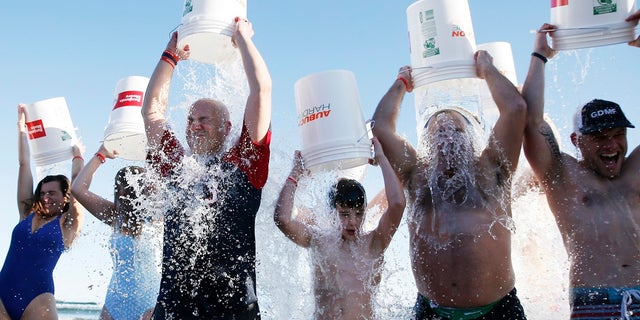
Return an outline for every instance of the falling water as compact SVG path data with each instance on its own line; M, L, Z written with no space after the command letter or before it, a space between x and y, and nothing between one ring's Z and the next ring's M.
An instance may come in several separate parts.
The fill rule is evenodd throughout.
M308 319L314 311L313 279L314 271L313 259L308 250L296 246L279 231L273 221L274 205L291 165L293 151L289 142L279 143L278 128L274 128L269 178L263 191L261 208L256 219L257 281L258 296L263 319ZM544 319L555 318L566 309L566 288L561 287L566 283L561 276L548 276L558 269L562 270L562 258L550 262L548 252L562 252L562 245L558 246L556 238L532 237L531 232L546 232L553 229L538 230L539 223L518 223L521 217L534 218L540 216L536 221L547 221L551 215L542 203L538 208L527 207L523 210L522 201L533 196L528 193L513 203L514 221L506 221L500 217L496 217L496 223L501 227L516 228L513 238L513 260L516 270L519 295L530 319ZM247 92L245 78L240 65L217 66L215 70L192 62L191 68L180 69L179 77L184 84L181 94L172 93L170 97L180 96L183 100L170 103L171 114L169 121L177 133L184 132L184 125L187 109L191 102L200 97L211 97L223 101L229 107L234 130L229 140L237 139ZM405 217L385 254L385 262L382 268L382 280L375 295L374 308L379 319L409 318L416 291L409 259L409 239ZM315 178L300 182L301 188L296 197L296 205L305 207L317 224L330 228L335 225L326 202L327 189L336 179L335 173L313 173ZM369 230L376 225L379 214L375 208L370 208L365 225ZM458 180L459 185L450 186L450 191L473 183L471 167L468 174ZM538 286L541 276L551 279L546 287ZM444 147L454 151L457 147L452 144ZM371 199L377 190L367 190ZM550 310L551 317L540 310ZM485 226L488 230L496 227L490 224ZM474 150L480 150L483 144L480 143ZM539 270L547 270L542 276ZM274 117L279 113L274 108Z
M491 234L493 228L506 228L512 232L512 261L516 276L516 288L528 319L559 319L568 318L569 307L567 290L568 278L568 259L558 230L545 198L531 182L532 176L523 154L513 180L513 194L511 203L512 217L493 215L494 222L480 226ZM430 191L434 196L434 207L439 201L456 200L454 203L469 201L476 177L483 174L475 171L475 162L467 163L463 159L477 159L486 142L491 130L490 126L479 131L470 130L467 135L455 135L455 125L450 120L441 124L449 130L442 130L431 135L418 136L420 154L425 156L422 160L430 164L430 168L439 168L424 173L426 181L430 181ZM470 79L455 79L427 89L419 89L415 91L416 114L419 132L422 132L427 119L440 110L451 108L461 108L479 117L479 123L474 122L473 118L467 115L468 121L480 129L484 125L491 126L493 121L483 119L482 99L477 82ZM442 172L452 168L465 168L463 172L455 171L457 176L442 179ZM450 234L448 238L431 241L440 241L436 245L445 246L456 237ZM504 209L508 204L507 199L496 199ZM484 194L501 194L498 190L493 191L483 190ZM482 201L474 205L489 208ZM474 151L469 153L468 146L473 146ZM442 226L431 225L434 229Z

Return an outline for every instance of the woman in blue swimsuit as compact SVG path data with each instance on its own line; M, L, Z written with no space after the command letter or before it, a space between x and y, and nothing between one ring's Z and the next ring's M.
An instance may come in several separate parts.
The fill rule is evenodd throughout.
M83 219L81 209L70 193L70 181L63 175L49 175L39 182L34 193L26 124L25 105L18 104L19 172L17 193L20 221L13 230L9 249L0 274L0 319L57 319L57 315L54 294L53 271L62 252L70 247L77 236ZM80 145L73 146L72 178L78 173L83 164Z
M111 226L113 230L110 246L113 263L113 272L100 318L102 320L128 320L149 319L153 313L160 282L160 268L162 229L153 223L144 223L153 215L139 206L145 204L140 196L144 194L141 180L145 169L135 166L128 166L119 170L115 178L114 201L110 201L90 191L89 189L94 173L106 159L114 159L117 154L108 150L102 145L95 155L80 172L72 187L72 192L77 200L92 214L101 221Z

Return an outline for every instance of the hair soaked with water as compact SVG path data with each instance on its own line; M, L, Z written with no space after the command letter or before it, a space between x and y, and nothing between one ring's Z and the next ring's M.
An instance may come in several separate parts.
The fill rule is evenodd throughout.
M119 186L123 186L123 190L129 191L134 193L136 189L134 186L135 183L141 183L141 179L135 179L135 177L141 176L145 172L144 168L137 166L129 166L121 168L116 174L115 179L115 191L117 194Z
M350 208L365 209L366 203L366 194L363 186L358 181L351 179L340 179L337 183L332 186L329 193L329 203L333 209L338 205Z

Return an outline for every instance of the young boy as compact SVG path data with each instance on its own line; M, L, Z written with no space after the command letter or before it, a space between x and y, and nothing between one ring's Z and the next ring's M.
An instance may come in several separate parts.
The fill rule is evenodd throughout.
M314 269L315 319L373 319L372 299L381 278L381 269L383 265L384 253L400 223L405 206L404 192L401 184L384 154L379 142L374 138L375 159L382 170L387 202L386 210L381 216L377 227L370 232L363 232L362 227L367 207L365 190L357 180L341 179L333 186L329 196L331 205L339 219L340 232L332 228L322 228L312 223L308 223L292 217L297 181L303 175L302 158L299 151L295 152L294 166L281 191L274 214L275 223L286 236L298 245L311 250Z

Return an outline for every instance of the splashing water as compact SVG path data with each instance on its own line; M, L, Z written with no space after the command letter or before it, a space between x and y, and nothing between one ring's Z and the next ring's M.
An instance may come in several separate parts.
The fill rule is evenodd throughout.
M424 130L425 134L420 145L418 153L423 156L419 161L428 166L427 179L435 208L440 201L452 203L458 205L464 205L475 188L475 177L476 173L473 164L475 158L471 133L457 125L452 118L444 113L440 113L432 116L436 119L431 119L436 131Z
M308 319L314 311L314 268L313 258L309 251L295 245L280 232L273 222L273 212L276 199L290 167L292 150L289 144L279 142L286 137L280 137L274 132L269 178L263 191L261 207L256 219L257 285L258 297L263 319ZM528 193L513 203L514 219L519 228L513 238L513 249L519 295L529 319L555 319L567 309L566 288L557 288L566 282L563 274L557 275L558 271L567 271L557 266L567 265L561 258L551 258L548 253L565 252L556 244L557 239L539 230L540 225L546 226L552 216L543 202L535 203L530 199L535 195ZM191 103L201 97L210 97L224 102L229 108L233 127L228 143L233 143L238 136L247 92L246 81L240 62L236 60L236 64L212 67L193 62L181 64L174 79L168 112L168 119L179 138L183 138L186 114ZM381 266L382 278L373 302L377 319L405 319L410 317L417 290L413 278L410 261L407 217L401 224L385 254L385 263ZM299 182L304 191L297 194L296 204L310 208L308 217L318 225L329 229L338 227L335 217L330 214L326 200L328 188L335 180L335 173L314 173L314 179ZM449 159L437 166L453 168L466 168L459 178L445 187L438 187L443 199L455 199L456 190L464 191L463 203L468 202L471 195L466 190L475 180L473 163ZM441 152L461 152L462 145L467 145L471 136L455 139L440 146ZM203 169L190 162L200 162L186 156L184 161L190 163L183 179L194 182L201 176ZM213 218L204 216L204 212L195 211L190 221L198 235L207 232L199 221ZM364 223L366 231L373 229L380 215L376 208L371 208ZM147 209L156 213L168 200L175 201L172 196L146 203ZM166 181L154 181L154 187L161 189ZM510 225L507 221L494 217L499 225ZM469 153L482 149L473 147L463 151ZM484 225L485 230L493 228L492 223ZM196 240L193 250L199 251ZM157 194L162 194L167 190L158 190ZM549 280L543 285L538 284L543 280ZM445 137L432 137L442 141ZM549 228L555 228L552 220Z

